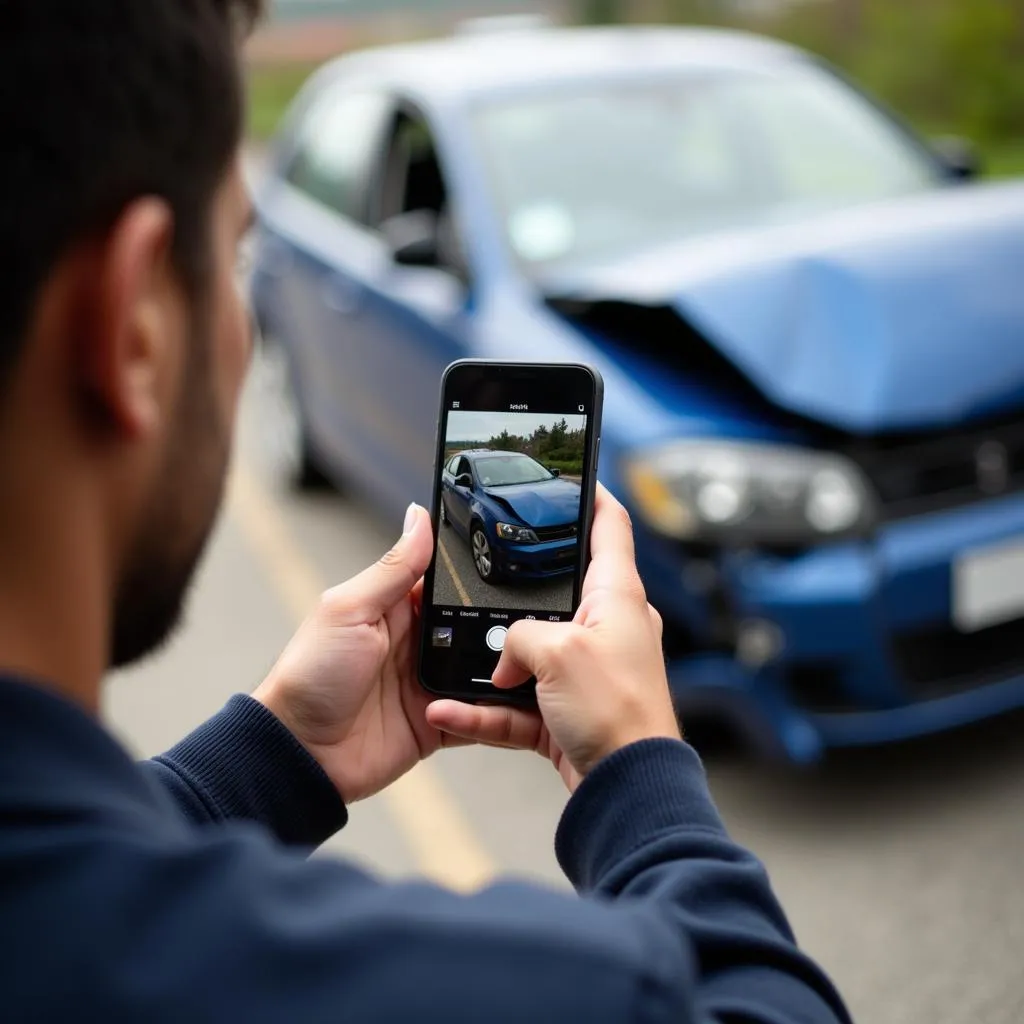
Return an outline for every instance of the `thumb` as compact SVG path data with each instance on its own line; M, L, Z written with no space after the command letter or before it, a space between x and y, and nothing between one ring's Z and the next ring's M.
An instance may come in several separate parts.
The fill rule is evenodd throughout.
M540 673L542 665L566 642L569 632L581 628L567 623L554 623L531 620L521 620L514 623L507 634L502 654L491 680L495 686L502 689L512 689L524 683L532 676L536 676Z
M376 622L387 612L408 596L425 573L433 554L433 535L429 517L425 509L413 503L407 511L404 532L400 540L371 567L352 579L328 592L325 599L335 609L334 618L338 625L347 626Z

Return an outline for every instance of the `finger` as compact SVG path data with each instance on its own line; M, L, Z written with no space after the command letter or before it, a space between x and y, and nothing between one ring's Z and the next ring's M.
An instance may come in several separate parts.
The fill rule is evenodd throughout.
M325 596L339 625L356 625L377 620L411 593L426 571L433 553L433 535L429 516L423 507L412 505L407 514L406 531L396 545L373 566L351 580L328 592Z
M422 609L424 585L422 577L415 585L410 593L410 606L412 607L415 617L419 619Z
M604 486L599 484L597 488L594 519L591 534L591 562L582 589L583 598L599 590L610 590L635 596L644 593L636 565L633 532L628 512Z
M406 600L400 600L384 614L387 620L392 649L403 646L410 633L419 628L422 608L423 580L421 579L413 588Z
M519 686L532 676L541 677L545 666L557 666L571 655L573 644L578 641L584 631L582 627L569 623L543 623L532 620L521 620L512 626L505 638L505 647L492 680L496 687L505 690Z
M648 612L656 634L659 644L663 641L664 635L664 622L663 618L656 608L652 605L648 604Z
M529 620L520 620L511 627L506 637L503 652L492 678L493 685L502 689L514 688L533 676L539 679L543 676L545 666L555 668L573 660L579 654L578 642L585 633L583 627L573 623L554 623Z
M469 705L449 700L433 702L427 709L427 720L431 726L445 734L475 743L514 749L536 751L543 735L543 724L539 714L507 707L489 707Z

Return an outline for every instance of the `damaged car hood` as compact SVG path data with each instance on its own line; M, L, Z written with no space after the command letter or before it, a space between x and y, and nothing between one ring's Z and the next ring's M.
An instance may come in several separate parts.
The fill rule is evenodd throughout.
M565 525L578 520L581 495L581 487L576 483L558 478L535 483L486 488L486 493L512 511L524 525L539 528Z
M623 303L645 307L669 307L695 332L727 358L764 396L783 409L858 433L931 428L1024 406L1024 184L962 186L821 216L795 224L730 232L677 244L616 263L553 275L540 283L548 297L561 303ZM674 352L672 362L685 365L685 358Z

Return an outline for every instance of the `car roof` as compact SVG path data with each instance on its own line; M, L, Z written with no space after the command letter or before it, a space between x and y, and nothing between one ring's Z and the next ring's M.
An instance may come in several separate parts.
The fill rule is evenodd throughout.
M471 463L478 459L496 456L519 456L525 458L532 458L524 452L504 451L492 449L472 449L455 452L448 460L446 464L459 457L466 457Z
M394 86L435 99L467 98L491 92L621 76L650 76L682 70L737 71L792 62L801 52L779 42L747 33L712 28L633 27L536 29L486 35L456 36L444 39L363 50L337 59L330 67L337 74L369 74Z

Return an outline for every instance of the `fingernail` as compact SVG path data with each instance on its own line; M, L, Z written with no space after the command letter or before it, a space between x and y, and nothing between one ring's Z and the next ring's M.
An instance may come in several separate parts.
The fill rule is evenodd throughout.
M408 508L404 521L403 536L411 533L416 524L421 506L413 502Z

